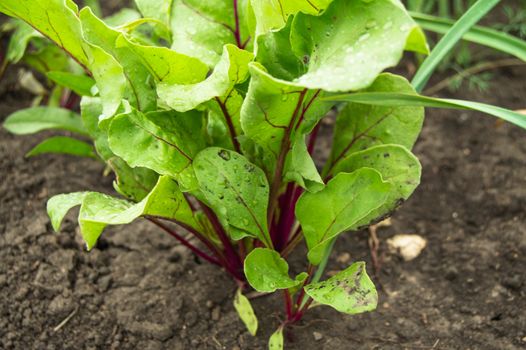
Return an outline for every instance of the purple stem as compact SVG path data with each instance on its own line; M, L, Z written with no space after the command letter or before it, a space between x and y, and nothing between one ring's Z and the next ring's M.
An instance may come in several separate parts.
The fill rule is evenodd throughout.
M224 267L228 269L241 281L245 278L238 272L242 269L242 265L241 261L225 231L215 213L207 206L204 203L200 202L203 211L210 221L214 229L223 245L226 261L228 266Z
M154 218L146 218L148 220L156 225L175 238L188 248L198 256L211 263L216 265L221 266L221 263L215 258L210 256L193 245L189 241L172 229L158 220Z

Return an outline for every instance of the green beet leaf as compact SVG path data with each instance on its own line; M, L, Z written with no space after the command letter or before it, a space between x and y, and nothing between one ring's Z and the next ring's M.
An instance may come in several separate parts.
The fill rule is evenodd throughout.
M81 205L83 200L90 192L76 192L74 193L64 194L60 194L52 197L48 200L47 205L47 212L54 230L59 231L62 222L66 214L74 207Z
M363 150L376 145L389 144L399 144L411 150L422 128L425 113L423 107L401 106L374 106L355 103L349 103L338 115L335 129L333 146L329 166L333 167L347 155ZM392 92L397 91L412 94L417 94L405 78L391 74L385 73L377 77L373 84L363 91L370 92Z
M33 38L42 36L32 27L28 24L20 20L13 20L14 26L14 30L12 34L6 51L5 58L8 62L14 63L18 63L23 57L29 44Z
M245 261L244 266L245 275L250 285L256 290L260 292L273 292L279 289L286 289L293 288L302 282L300 281L291 279L288 273L289 267L286 261L281 257L279 253L274 250L266 248L256 248L248 255Z
M333 0L251 0L251 4L255 17L256 26L255 35L258 36L267 33L272 30L276 30L282 28L285 24L290 16L294 15L300 12L313 15L317 15L325 9Z
M258 48L256 61L262 64L273 77L288 81L292 81L297 78L306 73L309 61L306 59L299 58L293 53L290 38L293 19L294 18L290 17L285 27L278 31L271 31L258 37Z
M220 98L220 103L224 103L225 99L232 94L235 85L244 82L248 76L248 63L253 60L253 55L249 51L242 50L233 45L229 44L224 46L223 53L220 60L215 67L213 72L206 80L196 84L193 84L189 81L184 82L184 86L180 81L178 86L169 81L164 81L158 87L159 97L170 107L178 111L183 112L193 109L205 102L216 98Z
M183 54L178 53L165 47L147 46L137 44L130 41L121 35L117 39L115 44L117 48L129 48L141 59L145 66L156 80L165 84L192 84L202 81L206 77L208 70L207 66L197 59Z
M350 173L340 173L330 181L324 189L316 193L305 192L300 198L296 206L296 216L300 222L309 251L308 255L309 261L316 266L321 262L326 246L334 237L347 230L355 228L357 224L375 210L384 205L392 188L391 184L383 181L380 173L373 169L363 168Z
M219 97L209 101L205 105L208 111L207 133L210 140L210 144L215 146L232 149L235 149L243 137L243 132L241 128L240 115L243 102L243 96L235 89L230 89L226 97Z
M28 157L49 153L67 154L81 157L96 158L93 147L87 143L73 138L60 136L49 138L40 143L25 155Z
M65 53L62 49L57 46L46 41L42 38L41 40L35 39L32 42L36 47L35 51L31 50L26 51L25 55L23 56L22 61L37 71L45 74L50 71L57 71L70 69L72 65L72 61Z
M271 244L267 224L267 209L269 194L268 182L263 171L238 153L228 150L215 147L210 147L199 153L195 159L193 164L199 187L209 205L215 212L234 240L238 240L244 237L252 237L257 238L270 248Z
M364 262L358 262L325 281L310 284L305 287L305 291L315 302L333 307L340 312L351 314L356 314L371 311L377 308L378 297L375 286L367 274Z
M71 131L83 135L87 134L82 121L79 115L69 110L55 107L34 107L20 110L8 116L3 125L8 131L14 134L21 135L33 134L45 130L53 129Z
M89 45L91 49L89 55L89 61L93 76L97 83L97 87L103 104L103 113L100 119L107 119L113 116L119 108L125 95L126 89L126 76L123 68L115 59L115 58L97 46L93 45Z
M390 144L371 147L363 151L353 153L341 160L334 169L334 173L345 172L352 172L361 168L371 168L377 170L381 175L383 180L393 185L386 201L382 206L373 211L359 222L356 226L359 227L368 225L374 221L382 219L393 211L405 201L408 199L420 183L421 171L421 166L417 158L408 150L404 146Z
M123 8L117 12L103 19L105 23L109 26L114 27L122 27L128 24L141 19L141 14L137 11L133 9L129 8Z
M108 142L108 137L107 132L99 128L99 119L103 112L103 106L102 99L98 97L86 97L86 96L81 99L81 115L83 123L89 135L94 141L95 148L99 156L105 161L109 160L111 158L115 156L109 147Z
M204 139L200 136L203 126L202 113L195 111L180 113L173 111L142 113L135 110L130 113L116 116L111 123L109 129L109 146L114 153L123 159L132 167L140 166L153 170L162 175L169 175L180 182L185 191L194 187L193 172L191 168L193 159L200 150L205 148Z
M157 98L154 86L154 81L148 69L144 65L140 57L128 46L121 46L117 47L116 43L122 32L108 26L100 19L93 14L89 8L85 8L80 11L79 15L85 40L90 43L92 47L99 48L94 50L97 55L93 60L103 65L99 70L103 70L104 64L108 65L108 73L112 73L113 76L107 76L102 73L95 77L100 91L100 88L108 85L108 89L112 88L117 91L111 100L113 103L120 102L123 97L127 97L131 105L141 111L146 111L155 110L157 106ZM114 115L105 112L107 119ZM106 94L112 96L108 90ZM113 59L106 57L110 55Z
M322 118L332 105L319 101L323 93L316 91L311 91L293 85L286 81L275 78L268 74L261 65L252 63L250 67L251 79L249 89L241 111L241 125L246 136L252 140L264 150L266 172L272 173L284 145L288 143L288 151L293 144L297 134L303 134L311 130L318 121Z
M80 96L92 96L92 89L95 84L95 81L89 77L85 75L76 74L68 72L50 71L45 75L52 81L59 85L67 88L71 90Z
M132 168L123 160L118 157L114 157L108 160L108 163L114 171L116 178L113 184L116 191L127 198L133 201L138 202L145 198L151 191L157 182L159 177L157 173L149 169L140 167Z
M170 22L171 8L173 0L135 0L136 5L143 16L156 19L162 22L168 26Z
M136 204L125 200L115 198L101 193L91 192L74 193L52 197L48 202L47 209L55 230L59 230L61 221L69 209L80 204L79 223L83 238L86 243L88 250L92 249L105 227L109 225L120 225L127 224L142 216L153 216L176 220L195 228L199 227L187 202L176 182L168 177L161 177L151 192L140 202Z
M10 16L20 18L39 31L66 51L81 64L84 66L88 66L88 58L84 48L79 20L76 14L76 6L72 1L68 0L3 0L0 4L0 11Z
M335 0L321 16L306 15L301 13L295 16L292 26L291 37L292 47L296 56L308 62L308 72L294 81L298 85L313 89L322 89L326 91L345 91L362 89L370 85L374 80L384 69L396 65L401 58L409 38L413 39L409 48L415 48L415 36L411 35L418 26L401 5L395 0L364 1L360 0ZM420 45L425 47L425 42Z
M284 179L286 181L293 181L303 188L312 192L316 192L324 188L324 183L311 156L308 152L304 137L298 136L295 140L290 152L287 157L285 164Z
M268 349L271 350L283 350L284 348L284 344L283 327L279 327L271 336L269 339Z
M176 51L199 59L211 67L215 66L220 59L225 44L232 44L242 47L250 48L252 41L248 30L247 21L248 0L233 1L229 0L211 0L207 1L197 0L173 0L171 23L173 38L172 49Z
M248 298L243 295L240 289L237 290L234 300L234 306L240 318L243 322L251 335L255 336L257 332L258 326L258 321L253 309Z

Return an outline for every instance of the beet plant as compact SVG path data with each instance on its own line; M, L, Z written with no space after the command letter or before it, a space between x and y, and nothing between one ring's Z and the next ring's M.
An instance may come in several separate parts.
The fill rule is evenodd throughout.
M115 174L116 197L94 192L65 193L49 199L47 208L54 229L58 231L65 214L73 207L80 206L78 221L87 249L92 250L106 226L127 224L139 218L149 220L208 262L222 267L240 286L233 303L252 335L257 331L257 319L244 293L250 288L262 293L282 292L285 308L283 320L270 340L270 349L283 348L283 328L299 320L312 305L324 304L349 315L375 310L378 296L363 262L357 262L328 279L321 278L336 239L344 232L359 230L386 217L408 199L420 182L421 164L410 151L422 129L424 106L480 110L524 127L526 122L518 113L480 103L424 97L418 94L433 68L433 62L426 63L413 85L401 76L383 72L398 63L406 50L428 55L428 47L423 32L398 0L208 0L135 0L141 16L121 17L119 21L102 19L88 7L81 9L70 0L1 0L0 11L21 20L62 49L69 56L68 67L47 75L60 87L81 96L80 112L55 106L38 106L19 111L8 117L4 125L12 133L29 134L48 129L65 130L82 138L59 136L46 140L31 151L30 155L53 152L98 158ZM322 165L312 159L321 120L330 112L337 113L329 159ZM299 274L290 276L287 258L303 240L308 250Z

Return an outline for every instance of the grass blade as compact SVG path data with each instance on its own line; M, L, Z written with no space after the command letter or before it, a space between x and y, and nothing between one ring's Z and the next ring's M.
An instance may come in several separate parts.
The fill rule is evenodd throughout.
M520 127L526 129L526 116L510 110L478 102L450 99L446 99L434 98L420 95L399 93L366 93L345 94L326 98L335 101L342 101L381 106L420 106L437 108L473 110L485 113L502 119Z
M520 39L514 36L489 28L481 26L473 26L470 30L463 35L462 39L471 42L492 48L499 51L512 55L526 62L526 41ZM447 19L415 12L411 12L410 14L423 29L441 34L445 34L452 28L455 23L454 20Z
M495 6L501 1L499 0L478 0L450 29L435 47L419 69L413 79L412 83L417 92L421 92L427 83L431 75L442 60L470 28L474 25L483 17Z

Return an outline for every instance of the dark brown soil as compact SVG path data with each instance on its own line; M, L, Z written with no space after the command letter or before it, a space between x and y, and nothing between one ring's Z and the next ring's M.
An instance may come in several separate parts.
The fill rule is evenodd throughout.
M43 137L15 137L2 130L0 140L0 349L265 349L268 337L278 325L282 304L280 296L259 298L253 301L262 328L256 338L250 337L231 306L235 285L224 272L200 262L172 239L145 222L107 230L98 247L88 254L84 249L72 214L66 221L60 234L53 233L45 210L45 200L53 194L87 189L110 192L112 179L103 176L103 166L94 161L61 156L45 156L25 160L24 153ZM493 119L477 113L450 111L429 111L425 127L415 151L424 167L422 184L413 197L392 217L393 225L378 232L382 241L398 233L417 233L428 239L428 246L417 260L404 262L381 247L384 257L383 266L376 283L383 286L378 311L353 318L324 307L315 308L287 334L287 349L525 349L526 340L526 132L510 125L497 125ZM463 92L454 97L474 99L517 109L526 107L526 68L501 69L486 94ZM30 103L30 98L16 86L14 67L0 85L0 119ZM340 239L334 257L349 251L353 260L366 260L370 266L366 232L346 234ZM329 271L347 267L333 259ZM57 328L69 316L69 321Z

